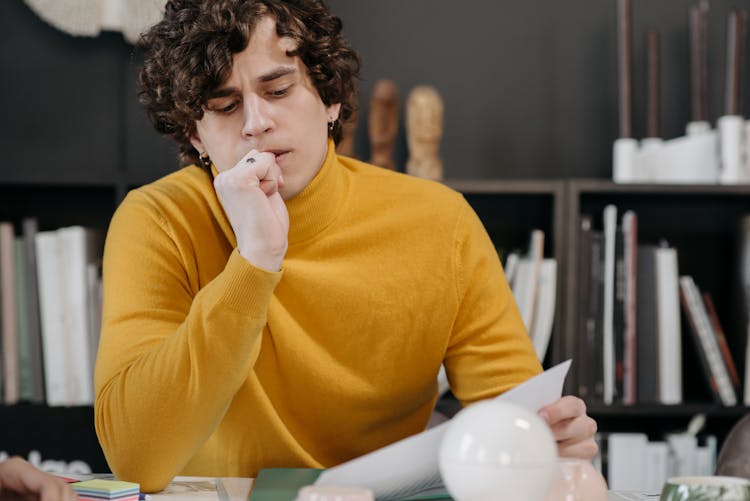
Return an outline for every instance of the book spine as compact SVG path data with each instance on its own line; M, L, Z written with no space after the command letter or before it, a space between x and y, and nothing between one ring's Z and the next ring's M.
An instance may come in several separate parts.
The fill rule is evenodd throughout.
M14 255L15 237L12 223L4 222L0 224L0 307L2 311L2 347L3 369L3 391L4 403L10 405L17 403L19 398L18 370L17 327L15 296L15 264Z
M603 400L605 404L612 404L614 400L615 388L615 356L614 333L614 308L615 286L615 258L617 215L617 208L613 205L606 205L603 216L604 220L603 228L604 234L604 282L603 305L603 377L604 395Z
M680 281L680 286L690 324L697 339L697 350L703 354L701 359L705 361L708 369L707 374L712 387L719 397L722 404L726 406L732 406L737 404L737 399L727 371L723 364L722 357L706 311L701 299L698 289L691 276L681 276Z

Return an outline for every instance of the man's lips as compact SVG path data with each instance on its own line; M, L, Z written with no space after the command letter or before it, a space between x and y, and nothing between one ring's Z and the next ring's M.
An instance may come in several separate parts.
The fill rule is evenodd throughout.
M289 150L273 149L270 149L266 150L262 150L269 153L271 153L275 156L277 161L282 159L283 158L289 153Z

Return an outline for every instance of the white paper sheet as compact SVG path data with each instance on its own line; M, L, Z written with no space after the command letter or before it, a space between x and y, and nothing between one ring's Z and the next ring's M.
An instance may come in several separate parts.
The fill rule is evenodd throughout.
M373 491L378 500L399 499L442 485L438 465L438 452L443 437L450 423L449 421L438 426L322 472L315 485L330 485L366 487ZM561 398L564 381L572 361L567 360L530 379L494 399L498 401L514 403L535 412Z

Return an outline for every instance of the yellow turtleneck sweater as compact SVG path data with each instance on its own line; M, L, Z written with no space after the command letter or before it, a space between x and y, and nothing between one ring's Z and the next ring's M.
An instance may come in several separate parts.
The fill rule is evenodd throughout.
M254 476L261 467L329 467L423 430L436 400L436 374L444 362L455 394L464 404L499 394L541 371L493 247L479 219L460 195L439 184L392 172L334 154L331 142L325 163L311 184L287 203L290 219L289 247L281 272L273 273L252 266L237 253L235 238L208 176L193 165L130 193L118 209L110 225L104 257L104 316L95 377L95 419L98 436L112 471L121 479L139 482L145 492L163 488L174 475Z

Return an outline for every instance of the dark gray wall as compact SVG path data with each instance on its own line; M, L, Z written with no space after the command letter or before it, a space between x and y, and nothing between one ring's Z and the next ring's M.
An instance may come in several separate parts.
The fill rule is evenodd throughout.
M617 122L614 0L465 0L461 2L442 0L329 0L332 8L344 21L347 36L362 55L364 63L361 86L362 111L357 139L357 154L366 159L369 154L366 133L367 105L373 82L380 77L392 77L402 89L402 99L417 84L435 85L444 97L446 112L441 151L449 178L514 178L611 177L610 150ZM114 181L137 185L175 169L175 148L155 134L136 101L136 66L131 49L118 34L108 33L93 39L71 37L52 28L34 15L21 0L0 1L0 62L3 68L0 83L0 145L4 160L0 165L0 182L103 183ZM636 135L643 135L643 41L647 27L662 29L664 68L664 136L679 136L689 116L687 33L687 0L635 0L636 54L635 117ZM712 0L710 18L711 118L718 116L723 98L724 46L727 11L735 5L750 9L750 0ZM406 159L406 146L402 131L398 143L397 161L401 166ZM750 104L750 78L745 78L745 114ZM745 62L746 77L750 71L750 63Z
M616 39L615 0L466 0L461 2L428 0L383 0L375 1L329 0L332 10L342 18L348 39L361 53L364 64L360 97L366 122L366 107L374 81L382 77L393 78L402 90L402 103L412 86L430 83L440 91L445 101L445 127L441 151L449 177L542 177L611 177L611 144L617 133ZM633 0L635 76L635 133L640 138L645 131L645 30L660 29L662 38L663 72L663 135L668 138L682 135L689 113L688 8L698 0ZM710 2L709 29L710 114L715 118L722 109L726 15L732 7L750 8L750 0L714 1ZM750 65L745 59L745 115L750 109ZM359 154L368 155L366 132L360 125L357 145ZM399 142L399 162L403 165L406 153L404 137Z

